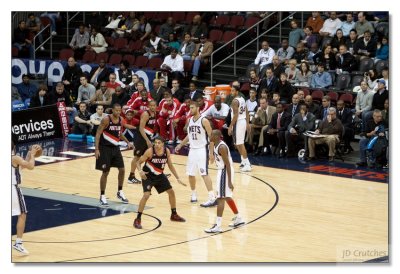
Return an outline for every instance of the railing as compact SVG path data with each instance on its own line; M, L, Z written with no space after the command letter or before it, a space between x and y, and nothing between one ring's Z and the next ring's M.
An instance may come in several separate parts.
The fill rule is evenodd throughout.
M34 36L33 41L34 52L33 53L33 60L36 60L36 51L40 48L46 43L50 40L50 57L52 60L53 52L53 36L51 33L51 28L50 30L51 24L49 24L41 30ZM36 46L36 38L44 32L46 31L47 29L50 34L49 37L44 41L37 47Z
M67 44L69 44L69 23L80 13L82 13L80 12L76 12L75 14L70 17L69 16L69 12L67 12L67 19L66 26L67 32L66 39ZM85 23L85 12L82 12L83 14L83 20Z
M219 48L211 54L210 60L211 66L210 85L213 86L213 70L222 63L229 59L230 57L234 56L234 60L233 71L236 76L236 54L251 44L255 41L257 41L257 54L259 50L259 40L260 36L262 36L266 34L279 25L279 36L282 37L282 23L286 20L293 16L297 12L293 12L283 19L281 18L282 12L273 12L252 26L248 28L248 29L231 40L224 45ZM232 42L234 46L234 52L229 55L219 62L213 66L214 60L214 55L223 48L231 45ZM268 29L260 34L259 32L260 24L273 15L278 13L279 17L278 23ZM248 32L254 30L252 29L257 28L256 37L246 44L239 49L237 49L237 44L238 38L242 36Z

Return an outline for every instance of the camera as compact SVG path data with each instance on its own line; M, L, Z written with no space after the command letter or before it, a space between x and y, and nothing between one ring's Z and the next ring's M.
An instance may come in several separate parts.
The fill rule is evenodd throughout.
M365 72L364 75L366 77L370 76L369 75L369 72Z

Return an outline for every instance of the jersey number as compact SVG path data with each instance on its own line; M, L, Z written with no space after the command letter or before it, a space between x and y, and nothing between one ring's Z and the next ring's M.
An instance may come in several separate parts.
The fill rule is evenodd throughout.
M192 133L192 138L193 140L197 140L197 134L196 133Z
M243 114L245 110L245 107L241 106L239 110L239 114Z

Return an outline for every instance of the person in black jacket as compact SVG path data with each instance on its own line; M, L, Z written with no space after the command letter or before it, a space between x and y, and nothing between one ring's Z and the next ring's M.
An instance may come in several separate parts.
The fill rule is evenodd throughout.
M354 46L354 53L355 57L359 60L367 57L371 58L375 57L376 52L377 48L377 44L376 41L372 40L370 31L364 31L364 36L358 39Z
M40 107L52 104L51 100L48 93L48 89L46 85L44 84L40 84L38 90L35 95L31 98L29 107L32 108L36 107Z
M260 90L266 89L269 96L270 97L272 97L272 94L276 89L278 81L274 74L272 69L271 67L267 67L265 74L265 75L261 80L258 89L258 90L262 91Z
M336 56L337 64L337 68L343 70L340 72L344 71L351 72L355 69L356 69L356 61L354 56L349 52L348 53L347 46L343 44L339 46L339 52Z
M287 74L285 73L281 73L280 78L280 79L277 84L276 91L278 91L280 95L281 101L281 102L285 104L285 103L289 102L289 97L290 99L293 93L293 88L291 84L287 81Z
M76 63L76 62L73 56L68 59L68 63L67 65L64 69L64 73L62 77L62 81L64 85L66 90L71 94L73 100L76 100L78 92L78 89L80 85L80 77L83 73L81 69Z
M125 106L130 99L130 97L121 86L117 86L114 93L112 94L112 98L110 106L112 106L117 103L118 104L122 106ZM106 113L110 114L112 110L112 108L107 108Z
M99 66L96 68L92 68L92 69L88 78L90 83L94 85L98 90L99 86L100 85L97 85L103 81L108 82L109 80L110 70L106 65L106 64L105 60L101 59L99 62Z
M345 144L345 153L349 153L353 150L351 146L351 141L354 137L353 121L352 117L353 113L350 109L345 107L344 102L343 100L338 100L337 103L337 118L341 121L345 131L343 136L343 140Z
M174 98L178 99L179 102L182 103L184 102L184 97L186 93L180 86L180 83L178 79L173 79L172 81L172 85L171 92Z

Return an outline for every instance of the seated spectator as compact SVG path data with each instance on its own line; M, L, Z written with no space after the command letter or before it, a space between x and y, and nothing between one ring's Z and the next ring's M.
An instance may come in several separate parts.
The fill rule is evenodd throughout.
M41 21L40 21L39 17L35 16L35 14L33 13L29 13L26 22L26 26L29 31L36 36L36 34L39 42L39 46L41 44L43 44L43 37L42 33L38 34L42 29ZM44 50L46 49L42 46L41 45L40 50Z
M62 82L58 82L55 86L55 91L51 94L50 99L51 97L51 104L56 104L54 103L62 102L65 104L67 113L68 113L69 119L69 123L71 126L74 122L74 117L77 111L76 110L73 106L70 96L69 92L65 90L64 85Z
M85 102L85 107L90 106L91 98L95 96L96 91L95 87L91 84L88 83L87 78L84 74L80 78L80 82L81 84L79 88L78 89L78 94L76 102L76 105L78 105L82 102Z
M106 52L107 50L108 45L104 37L101 33L97 31L97 27L92 26L94 27L91 28L90 45L87 45L86 50L93 51L97 54L102 52Z
M342 22L341 20L337 18L337 13L335 12L330 12L330 18L329 18L325 20L323 25L319 32L320 35L325 38L326 37L331 37L331 38L335 35L336 31L336 30L340 28L342 24Z
M70 57L69 59L68 57L68 63L66 67L64 67L64 73L62 77L62 81L66 90L71 94L73 100L76 100L78 93L78 89L80 85L80 77L83 73L80 67L77 65L74 57Z
M131 84L127 92L129 96L133 96L131 95L135 93L138 94L138 90L137 86L140 81L141 81L139 77L139 75L135 74L133 74L132 77L132 86ZM160 80L161 82L161 77Z
M281 63L278 56L276 54L273 58L272 62L271 64L267 66L267 68L271 68L275 77L278 78L279 78L281 73L285 71L285 69L284 64ZM262 76L263 75L259 76L262 77Z
M377 90L378 86L377 80L378 82L378 75L375 69L372 69L364 73L364 78L363 80L367 82L368 88L370 90L374 92L374 94Z
M249 78L250 83L250 87L253 88L258 92L261 81L261 80L257 74L256 70L255 69L251 69L249 72L250 80Z
M350 34L350 31L355 28L355 24L354 20L353 15L351 12L347 12L349 13L346 13L346 20L342 22L342 26L340 28L342 29L343 35L344 37L348 38Z
M322 99L322 103L320 107L319 106L319 110L316 115L316 119L321 120L325 120L327 116L329 113L329 109L331 106L331 100L329 96L325 95Z
M285 73L288 77L288 80L290 84L292 84L296 83L298 76L298 75L300 72L298 68L296 67L297 63L296 59L291 59L289 62L289 66L290 67L286 68Z
M22 99L19 93L17 88L15 86L11 86L11 101L16 101L14 100L22 101Z
M79 109L74 119L75 119L72 131L73 134L79 134L86 135L91 133L92 124L91 123L90 118L91 114L87 110L87 106L85 102L80 102L79 105Z
M369 34L373 34L375 30L371 23L370 22L366 20L366 17L364 12L359 12L358 15L358 20L355 24L355 28L358 34L358 38L362 38L365 34L365 32L369 31Z
M250 123L252 120L253 116L254 116L256 111L258 107L257 96L257 92L254 88L250 88L249 93L249 99L246 100L246 105L250 118L249 116Z
M329 152L328 154L330 162L333 162L335 157L336 148L336 144L340 142L340 139L342 135L343 127L340 119L337 120L336 109L332 107L329 108L329 113L327 116L327 118L318 124L318 128L315 130L315 134L321 134L327 136L320 138L315 138L309 137L308 139L309 159L311 160L315 159L315 146L321 144L327 144L329 148Z
M163 97L164 92L166 89L166 88L160 85L160 79L155 78L154 80L153 78L153 87L150 92L152 98L156 101L157 104L157 106Z
M311 46L311 47L307 56L307 59L306 59L310 64L314 64L314 56L319 53L319 48L317 43L313 43Z
M371 38L371 34L369 31L365 31L363 37L358 39L354 46L354 56L358 59L356 60L361 60L368 57L371 58L375 57L377 48L377 43L373 40Z
M152 58L161 56L162 46L162 41L160 37L156 36L156 35L153 31L150 35L150 39L148 41L143 47L143 49L145 52L143 55L148 57L150 59Z
M255 59L254 64L258 66L259 66L259 70L261 75L263 74L263 71L266 66L272 63L272 59L275 55L275 53L274 49L270 48L268 42L264 40L261 45L262 49L258 52L257 56Z
M298 25L296 20L292 20L290 24L292 29L289 33L289 46L296 48L298 44L305 36L305 35L302 29L297 27L299 26Z
M173 98L175 98L181 103L183 103L186 92L180 87L180 83L178 79L173 79L172 82L172 86L171 91Z
M98 104L96 108L96 112L90 116L90 120L91 124L93 127L91 133L92 136L95 136L99 125L100 125L102 119L108 115L104 113L104 109L103 105Z
M276 91L278 91L280 94L281 102L284 104L288 102L291 97L293 93L293 88L291 84L287 81L287 74L285 73L281 73L280 78L277 84Z
M202 115L208 119L210 120L213 129L219 129L221 130L226 118L228 115L230 110L228 105L222 102L221 97L217 95L214 100L214 104L209 107Z
M195 82L193 81L192 80L189 84L189 96L191 100L196 100L193 98L197 98L197 96L203 96L203 92L197 89L197 86ZM226 100L225 101L226 103Z
M161 25L158 35L161 39L165 42L169 40L170 34L174 34L175 32L175 23L172 17L168 17L166 22L165 23Z
M286 157L290 158L291 157L295 157L297 153L297 149L296 148L300 143L304 143L307 152L306 139L304 135L303 135L306 131L313 130L315 126L315 117L312 113L308 112L307 104L300 105L300 112L295 115L292 119L285 133L285 139L287 147L287 152Z
M200 35L200 43L196 44L196 46L192 56L192 60L194 60L192 71L193 78L192 79L193 81L197 81L200 67L201 63L208 64L211 55L213 51L213 44L209 41L206 38L205 34L201 34L203 35Z
M388 38L385 36L383 36L381 42L380 42L377 43L377 48L375 60L375 63L379 61L380 60L388 60L389 52Z
M357 31L354 29L353 28L350 32L349 37L346 42L346 45L350 53L353 54L355 53L354 48L357 41Z
M318 34L321 28L323 27L324 21L321 17L319 13L320 12L312 12L312 16L310 16L307 20L305 25L311 27L314 34Z
M297 75L295 83L296 86L302 86L309 87L311 84L312 77L312 73L310 70L310 68L308 62L303 61L300 65L300 70L298 74Z
M96 91L94 95L91 99L90 101L90 105L96 107L94 106L100 105L104 106L106 108L111 106L112 96L112 94L115 92L112 90L107 88L106 81L105 83L104 81L100 83L100 88L97 90Z
M308 111L316 116L320 109L318 105L314 103L311 95L307 95L304 100L306 105L308 106Z
M348 53L347 47L345 44L341 44L339 48L339 53L336 55L338 74L342 73L343 71L350 72L351 72L356 69L356 61L354 56L349 52Z
M343 140L345 145L344 149L346 154L351 152L353 150L351 146L351 142L354 137L353 121L352 117L353 113L351 109L346 107L343 100L338 100L337 103L337 118L341 121L345 131L343 136Z
M85 22L90 29L95 26L101 27L100 28L105 26L105 19L103 15L99 12L91 12L85 14Z
M130 12L127 17L122 16L119 21L117 27L111 35L111 37L115 38L124 37L129 39L133 30L137 30L139 26L139 21L136 17L136 13L134 12Z
M111 91L115 91L118 86L120 87L121 85L117 82L116 81L117 78L115 73L113 72L111 73L110 73L109 77L109 81L107 82L106 83L107 88L113 90Z
M16 85L17 90L21 97L22 101L24 101L34 96L37 92L37 87L34 85L30 83L30 79L29 75L25 74L23 74L22 77L22 83Z
M327 72L325 72L325 64L321 63L320 62L317 66L318 72L312 75L311 87L314 88L326 88L332 85L332 79L331 75Z
M173 120L177 111L178 111L180 106L180 102L175 98L173 98L170 92L166 91L164 94L164 98L161 101L158 107L158 120L157 120L159 127L159 132L161 137L169 144L174 144L176 139L176 135L175 130L173 126Z
M299 104L304 104L305 102L305 94L303 90L302 89L298 89L296 94L297 94L299 99L297 100L299 100Z
M208 31L207 25L205 23L201 22L201 16L199 15L195 15L192 20L192 23L186 26L184 30L184 33L189 33L191 36L192 41L196 43L201 39L201 36L207 37Z
M308 50L304 45L302 42L299 42L296 48L296 50L294 54L293 55L293 59L296 60L297 63L301 63L303 61L307 60L308 54ZM290 62L289 63L290 65Z
M131 37L133 41L139 40L144 41L150 37L150 34L152 30L151 24L148 21L147 23L147 18L143 15L141 15L138 24L135 24L133 28L132 27Z
M32 46L33 41L29 39L29 31L26 26L26 21L22 20L18 22L18 27L14 29L14 35L13 46L17 48L18 48L19 52L23 50L27 50L29 53L29 58L33 58L34 54L34 50L33 45Z
M60 12L45 12L40 15L42 17L46 17L50 19L51 21L51 26L50 31L51 29L51 35L53 36L57 35L56 29L57 27L57 21L59 21L61 19Z
M29 107L32 108L36 107L40 107L52 104L52 102L48 93L48 90L47 85L43 84L40 84L38 90L35 95L31 98Z
M336 62L336 57L334 53L332 51L332 47L329 45L331 44L326 44L323 48L321 52L317 53L313 58L315 64L322 63L326 64L325 65L327 70L335 70L337 65Z
M384 124L382 120L382 114L381 110L375 109L373 113L372 119L368 120L366 125L362 133L362 135L366 137L361 139L359 144L360 156L360 161L356 163L357 166L361 167L367 165L367 149L368 145L372 138L377 137L375 136L383 137L385 136L384 129ZM374 167L376 158L375 154L372 149L370 153L370 167Z
M279 92L275 91L274 93L273 91L272 99L269 103L269 105L274 106L276 107L280 102L280 96ZM264 88L261 92L261 94L260 98L266 98L266 99L268 98L266 92L264 96L263 90L264 91L265 91Z
M289 43L287 39L283 39L281 43L281 46L276 53L276 55L279 59L280 63L285 65L288 64L289 60L293 58L292 57L295 51L295 48L291 47L289 47Z
M196 45L191 41L191 37L189 33L187 33L184 35L184 39L181 44L178 52L182 57L185 60L192 60L192 58Z
M77 32L75 32L69 45L74 51L74 57L79 60L82 59L83 55L85 52L90 40L90 35L85 29L85 25L81 24Z
M170 75L171 79L182 79L184 70L183 59L180 55L177 54L177 50L172 48L171 53L171 54L165 57L164 61L160 67L162 69L168 73Z
M365 120L365 115L370 111L372 107L372 103L374 95L372 91L368 89L368 85L366 81L362 81L360 85L361 91L357 93L356 103L355 110L356 120L361 120L359 119Z
M290 116L292 118L298 113L300 112L299 96L296 92L296 94L293 94L292 99L292 103L287 106L286 111Z
M115 89L115 91L112 95L111 106L117 103L121 105L122 107L126 105L130 98L128 94L126 93L124 89L121 88L121 86L117 86ZM111 108L107 108L106 113L111 113Z
M163 46L163 55L169 55L172 49L176 49L178 53L180 48L180 43L178 42L175 34L173 33L171 33L166 41L163 41L162 48Z
M339 46L343 44L346 44L346 40L348 40L344 37L342 29L338 29L335 35L331 41L330 45L331 45L333 53L337 54L336 53L339 51Z
M310 49L313 43L317 43L317 37L314 33L313 35L313 30L311 26L307 26L305 27L304 28L304 33L305 35L302 41L301 41L307 49Z
M123 60L120 64L120 69L118 70L116 76L117 74L116 82L120 84L121 87L128 91L133 84L132 79L132 72L129 68L129 63L127 60Z
M96 68L92 68L92 69L89 75L90 83L97 88L100 82L107 82L109 79L110 74L110 70L106 65L105 60L101 59L99 62L99 66Z
M260 91L261 90L265 89L269 95L273 93L276 89L277 88L278 80L275 76L271 67L268 67L265 72L265 76L261 79L259 87Z
M382 73L382 78L380 78L384 80L386 84L385 85L388 90L389 86L389 78L388 80L389 74L389 69L388 67L384 67L382 70L381 75Z

